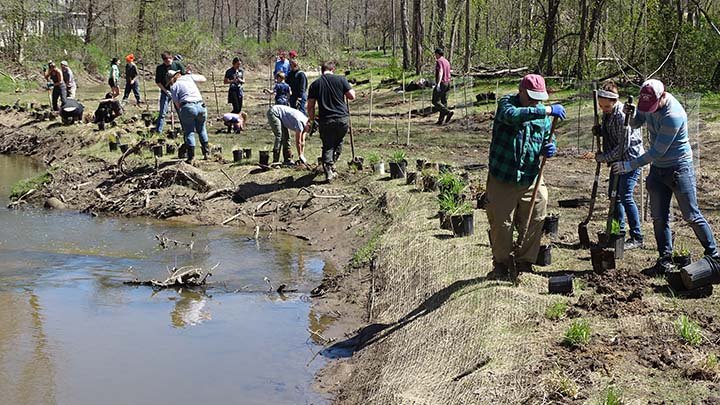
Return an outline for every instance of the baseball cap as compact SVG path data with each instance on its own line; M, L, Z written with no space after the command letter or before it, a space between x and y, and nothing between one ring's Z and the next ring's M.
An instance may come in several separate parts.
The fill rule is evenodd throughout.
M298 55L297 51L293 50L292 49L289 53L289 57L292 59L296 58Z
M641 87L638 104L638 110L642 112L655 112L659 106L660 99L665 92L664 84L660 81L656 79L651 79L644 82Z
M69 66L68 62L63 60L60 64L62 65L60 66Z
M544 78L540 75L536 74L528 74L521 79L520 88L525 89L531 99L541 101L546 100L549 98L548 94L546 90L546 86Z

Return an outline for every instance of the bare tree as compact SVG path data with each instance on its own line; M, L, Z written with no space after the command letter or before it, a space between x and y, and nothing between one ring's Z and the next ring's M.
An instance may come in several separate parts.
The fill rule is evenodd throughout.
M413 12L413 58L415 65L415 70L416 74L420 74L422 68L423 46L424 33L422 0L414 0Z
M409 45L410 39L410 34L408 14L408 0L400 0L400 6L402 35L401 36L402 40L403 52L403 69L405 70L409 69L410 65L410 49Z

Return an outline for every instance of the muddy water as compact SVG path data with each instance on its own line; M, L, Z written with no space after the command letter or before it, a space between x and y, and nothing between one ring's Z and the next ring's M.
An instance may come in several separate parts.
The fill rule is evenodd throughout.
M0 155L0 338L0 402L10 404L171 404L195 403L282 404L323 403L324 399L310 390L314 373L323 361L318 357L307 367L318 347L310 338L306 328L321 329L305 295L321 279L325 265L321 259L305 252L300 240L275 237L257 242L230 230L206 227L175 226L151 221L92 218L86 215L30 209L5 210L9 185L38 171L29 159ZM121 283L134 278L164 278L167 267L186 264L208 268L220 264L210 279L215 285L205 291L153 291L146 287L129 287ZM194 241L192 249L182 246L160 249L154 235L162 233L181 242ZM300 291L282 296L269 292L265 276L275 288L280 282Z

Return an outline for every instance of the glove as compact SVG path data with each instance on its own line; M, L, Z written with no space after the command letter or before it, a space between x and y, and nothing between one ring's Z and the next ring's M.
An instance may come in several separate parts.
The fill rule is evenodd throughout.
M550 115L554 117L557 117L563 120L566 118L566 112L564 107L560 104L554 104L552 105L551 106L551 111Z
M593 125L592 130L592 132L593 136L598 137L602 136L601 135L601 125L599 124L595 125Z
M557 152L557 148L555 143L554 142L550 142L550 143L545 144L542 149L541 152L546 158L552 158Z
M607 160L603 154L599 152L595 154L595 161L599 163L607 162Z
M634 118L636 109L634 105L627 103L625 103L623 109L623 113L631 118Z
M631 171L630 162L626 161L625 162L619 161L621 162L616 162L612 163L611 168L611 170L612 174L619 175L625 174Z
M436 87L435 85L435 89L438 93L441 89L440 83L437 83Z

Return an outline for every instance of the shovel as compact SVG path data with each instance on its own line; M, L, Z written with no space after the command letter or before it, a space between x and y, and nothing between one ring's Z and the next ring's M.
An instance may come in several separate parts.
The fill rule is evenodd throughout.
M612 225L615 214L617 202L617 197L619 181L619 175L614 175L612 185L610 191L611 191L609 208L608 213L606 225L606 234L608 237L609 241L612 229ZM624 151L626 147L628 140L629 133L631 129L629 126L630 115L629 114L625 116L625 120L624 124L626 132L623 141L622 150ZM633 97L629 95L628 104L632 105L633 101Z
M578 231L580 243L580 246L585 249L590 248L590 240L587 226L593 215L599 182L599 177L601 169L601 162L597 162L594 179L592 187L590 203L588 215L582 222L578 224ZM597 90L593 90L594 121L595 125L599 125L598 100ZM598 133L597 137L598 152L601 152L601 137Z
M544 170L547 158L543 155L541 158L540 168L534 186L526 223L524 229L521 229L513 250L510 254L510 262L509 271L511 279L516 283L518 276L518 272L515 260L516 255L520 251L524 244L526 239L527 231L529 228L531 222L536 198L541 180ZM550 133L548 137L548 140L552 139L553 134L554 134L558 118L554 116L552 123Z
M354 144L353 130L351 118L350 113L350 109L348 100L346 100L346 104L348 111L349 131L351 150L352 160L348 163L350 167L354 167L358 170L362 170L363 166L363 157L356 157L355 153Z

